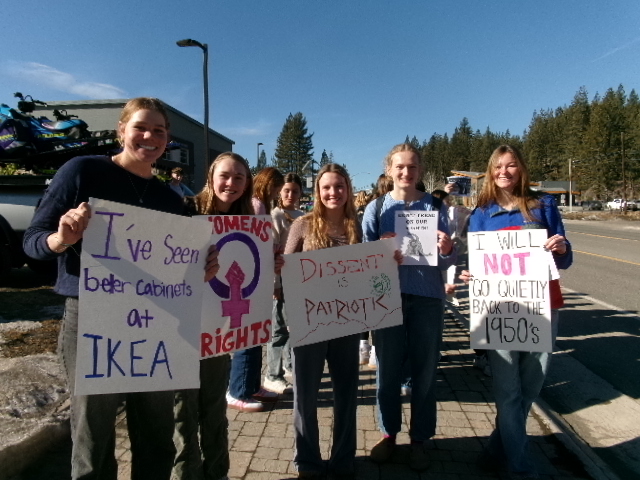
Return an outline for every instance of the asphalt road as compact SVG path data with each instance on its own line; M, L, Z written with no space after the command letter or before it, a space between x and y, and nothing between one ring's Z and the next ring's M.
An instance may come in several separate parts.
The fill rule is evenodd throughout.
M640 294L640 222L610 221L565 221L567 237L571 242L574 250L574 263L570 269L562 273L562 286L570 290L565 296L567 305L562 314L557 345L559 349L566 351L592 371L610 383L619 391L635 399L640 399Z

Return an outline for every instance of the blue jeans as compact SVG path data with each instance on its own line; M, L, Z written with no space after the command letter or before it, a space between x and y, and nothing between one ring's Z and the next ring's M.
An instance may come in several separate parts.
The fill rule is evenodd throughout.
M240 351L234 352L232 356L229 386L229 392L232 397L238 399L247 400L260 390L261 382L262 354L262 346L256 346Z
M130 439L132 460L131 475L132 480L155 479L166 480L170 478L175 450L172 436L174 427L173 412L174 396L173 391L105 394L95 395L74 395L78 323L78 298L68 297L65 303L65 311L60 333L58 351L60 360L66 373L71 393L71 433L73 442L72 453L72 479L117 480L117 463L115 457L115 424L118 408L124 402L126 406L127 427Z
M295 433L295 444L294 463L299 471L323 473L324 468L319 443L319 431L317 413L319 388L322 380L325 361L327 361L333 389L334 405L333 441L328 468L338 474L353 474L356 449L356 416L359 370L359 335L348 336L293 348L294 386L294 404L293 421Z
M444 313L442 300L409 294L402 294L403 325L377 330L375 334L375 344L378 361L377 376L377 397L378 419L381 431L386 435L395 435L401 430L402 414L401 385L404 378L402 365L406 355L409 362L412 382L410 436L414 441L425 441L435 435L437 414L436 395L436 375L443 325L442 319Z
M291 354L289 344L289 332L287 327L286 316L284 309L284 303L283 299L277 300L274 299L273 308L273 332L271 341L267 345L267 378L273 381L284 378L285 369L291 371Z
M172 478L178 480L218 480L227 474L230 466L228 436L227 405L225 395L229 379L229 354L216 357L208 358L200 361L200 389L182 390L175 393L175 427L174 440L177 450Z
M493 379L493 392L497 409L496 426L489 439L487 450L491 456L506 463L509 470L515 473L535 473L535 468L528 452L528 439L526 431L526 422L532 404L540 393L551 359L551 352L529 352L498 350L487 350ZM558 310L552 310L552 338L555 345L559 313Z

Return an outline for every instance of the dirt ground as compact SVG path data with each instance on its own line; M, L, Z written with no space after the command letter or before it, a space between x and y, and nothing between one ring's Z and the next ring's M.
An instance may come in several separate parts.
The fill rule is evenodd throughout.
M0 278L0 356L6 358L23 356L56 351L59 328L65 298L53 292L51 279L45 276L33 274L26 266L21 269L15 269Z

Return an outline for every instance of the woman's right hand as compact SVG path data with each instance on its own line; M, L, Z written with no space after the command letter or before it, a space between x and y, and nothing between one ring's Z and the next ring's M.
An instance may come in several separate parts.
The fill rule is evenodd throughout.
M463 270L459 276L459 279L463 281L464 283L468 285L471 280L473 279L473 275L467 270Z
M76 208L70 209L60 218L58 226L57 232L48 237L48 243L50 248L54 251L59 251L61 245L66 246L74 245L82 238L91 217L91 208L87 202L83 202Z

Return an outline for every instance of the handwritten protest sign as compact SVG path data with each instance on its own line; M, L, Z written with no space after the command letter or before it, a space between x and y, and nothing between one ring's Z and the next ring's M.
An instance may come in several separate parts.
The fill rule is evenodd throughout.
M469 284L471 343L472 348L545 352L552 352L551 317L549 294L549 255L542 249L548 235L545 229L525 229L468 233L469 269L474 278Z
M395 225L395 229L398 245L404 257L403 265L426 265L437 266L438 259L437 252L437 243L438 211L406 210L396 212Z
M207 251L210 235L208 227L188 218L98 199L91 199L92 217L83 239L81 262L75 395L126 392L153 391L195 388L199 386L199 356L200 308Z
M194 218L207 224L210 236L210 242L216 245L219 255L220 270L216 277L207 284L203 295L201 349L202 359L264 344L271 339L271 322L274 282L274 259L271 215L227 215L225 216L199 216Z
M285 255L285 265L282 271L283 290L285 298L285 308L290 331L290 345L295 347L371 330L402 324L401 302L397 262L393 258L395 247L394 238L372 242Z

